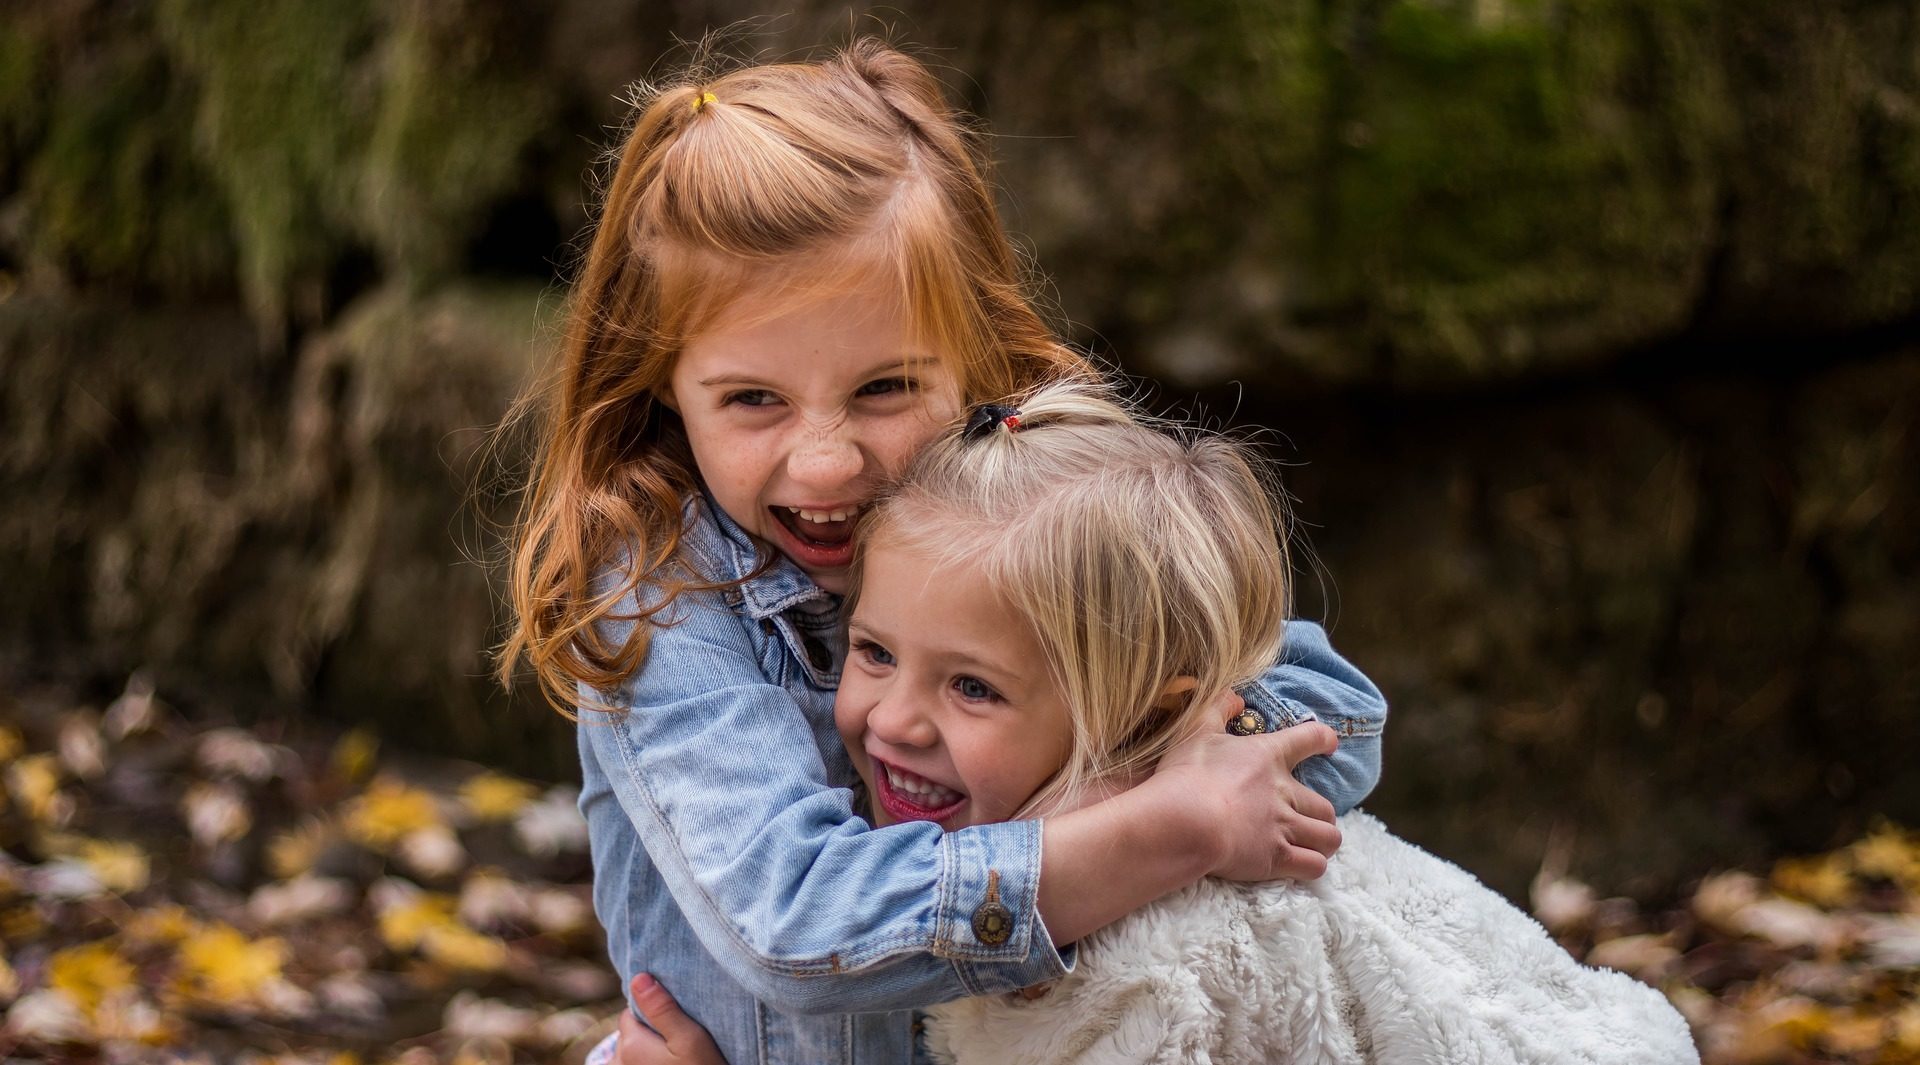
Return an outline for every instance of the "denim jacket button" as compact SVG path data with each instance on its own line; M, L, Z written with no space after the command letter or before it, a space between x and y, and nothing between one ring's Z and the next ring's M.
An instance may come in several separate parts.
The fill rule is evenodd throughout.
M999 874L997 870L989 872L986 898L972 915L972 926L976 939L985 946L996 947L1005 943L1011 936L1014 922L1012 913L1001 903L998 888Z
M1264 717L1252 709L1247 709L1227 722L1226 729L1231 735L1246 736L1267 732L1267 726Z

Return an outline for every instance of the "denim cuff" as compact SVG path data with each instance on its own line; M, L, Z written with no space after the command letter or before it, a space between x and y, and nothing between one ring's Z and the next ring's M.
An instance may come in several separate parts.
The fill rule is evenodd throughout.
M1059 978L1072 970L1078 951L1071 945L1062 950L1055 947L1037 909L1043 821L1029 820L974 827L945 835L942 845L945 861L934 953L950 958L970 995L1010 992ZM1012 924L1004 941L994 944L981 939L979 917L997 903Z
M1344 741L1356 737L1380 736L1385 721L1360 715L1335 713L1323 717L1299 702L1280 695L1264 676L1236 689L1247 705L1264 719L1270 732L1312 721L1323 721Z
M1058 953L1046 938L1039 913L1041 885L1041 821L1003 821L997 825L977 825L941 837L941 881L939 909L933 918L933 954L959 962L964 972L969 961L992 963L987 969L1000 969L1004 964L1024 970L1035 955L1035 941L1044 944L1040 959L1050 967L1060 964ZM1053 979L1042 972L1038 979Z

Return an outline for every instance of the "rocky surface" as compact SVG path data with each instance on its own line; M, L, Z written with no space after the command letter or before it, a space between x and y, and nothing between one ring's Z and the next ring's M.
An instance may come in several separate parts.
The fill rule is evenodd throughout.
M985 20L957 7L891 6L878 17L817 3L769 21L725 0L638 7L431 0L392 5L170 0L142 6L59 0L0 19L0 661L10 673L115 679L144 664L174 690L222 692L224 704L378 721L390 739L546 775L570 772L570 736L534 699L505 699L485 679L494 616L485 567L525 440L488 434L545 350L591 187L590 164L624 120L623 85L672 70L709 26L734 26L726 52L775 56L862 28L926 44L964 104L985 115L1012 226L1026 237L1065 330L1179 394L1200 388L1215 412L1292 435L1299 511L1339 594L1337 642L1381 681L1398 706L1381 805L1416 835L1513 889L1558 827L1577 834L1576 867L1660 884L1716 861L1835 844L1877 810L1920 823L1920 785L1902 768L1916 740L1915 322L1920 306L1920 70L1911 61L1920 19L1908 5L1413 0L1016 6Z

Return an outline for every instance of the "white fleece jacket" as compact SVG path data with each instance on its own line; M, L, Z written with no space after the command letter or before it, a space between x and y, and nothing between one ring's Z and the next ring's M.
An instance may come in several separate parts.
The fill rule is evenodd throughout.
M1305 884L1242 885L1208 880L1148 907L1082 942L1076 970L1035 1001L1003 995L962 1000L930 1010L929 1045L937 1059L958 1065L1244 1063L1427 1065L1550 1063L1657 1065L1699 1062L1688 1026L1659 992L1621 973L1584 967L1554 942L1540 925L1461 869L1390 834L1371 816L1353 812L1340 820L1344 840L1323 879Z

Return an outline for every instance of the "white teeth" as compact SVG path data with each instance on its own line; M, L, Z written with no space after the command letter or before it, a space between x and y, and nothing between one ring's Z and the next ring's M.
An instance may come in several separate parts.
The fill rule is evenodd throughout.
M960 793L921 778L909 776L889 766L886 770L888 780L894 789L911 797L921 806L931 809L938 809L952 804L962 797Z
M817 511L788 506L789 512L797 515L800 519L813 523L823 523L844 521L859 513L860 507L856 506L828 511Z

